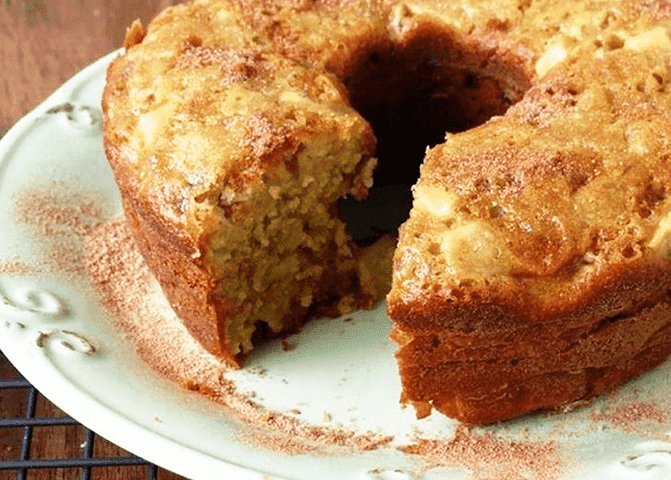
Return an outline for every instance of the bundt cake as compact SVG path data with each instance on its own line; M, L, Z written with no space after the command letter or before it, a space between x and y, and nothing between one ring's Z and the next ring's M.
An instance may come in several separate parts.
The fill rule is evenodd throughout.
M435 409L468 423L490 423L541 409L553 409L597 394L664 361L671 351L671 164L671 2L664 0L629 1L471 0L195 0L165 10L146 29L137 22L127 31L124 53L111 63L103 96L105 150L119 186L125 212L139 247L181 320L207 350L237 366L258 340L298 330L308 317L338 314L369 306L386 295L403 388L402 401L414 405L420 417Z

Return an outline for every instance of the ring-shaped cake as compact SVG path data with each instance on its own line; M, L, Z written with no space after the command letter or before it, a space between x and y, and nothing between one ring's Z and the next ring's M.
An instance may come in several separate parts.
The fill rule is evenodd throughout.
M542 409L552 409L596 395L664 361L671 351L671 198L671 39L671 5L668 1L428 0L195 0L163 11L145 30L137 21L128 31L124 53L111 64L103 99L106 152L120 188L125 212L139 247L174 308L194 337L210 352L238 366L259 339L296 332L308 317L346 313L386 297L403 387L402 402L414 404L420 417L435 409L466 422L489 423Z

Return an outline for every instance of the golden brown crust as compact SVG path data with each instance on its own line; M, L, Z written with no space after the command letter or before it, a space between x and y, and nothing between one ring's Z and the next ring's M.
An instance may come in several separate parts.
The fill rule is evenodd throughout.
M426 402L443 413L469 423L492 423L542 409L554 409L601 393L663 362L671 351L671 304L666 300L636 312L612 317L590 325L569 329L558 323L541 327L531 327L507 334L493 335L419 335L401 347L398 356L407 401Z
M387 311L393 320L405 400L424 414L432 407L468 422L485 423L591 396L663 360L671 349L667 292L671 275L671 170L667 164L670 152L671 19L668 2L518 2L355 0L197 0L168 9L145 30L133 24L126 38L127 52L110 65L103 100L106 151L141 250L188 329L211 351L235 363L250 346L232 337L249 335L255 321L273 316L263 298L286 298L278 318L267 321L275 331L298 328L305 313L321 312L364 278L337 214L336 200L346 194L366 197L376 141L360 114L429 90L426 105L448 101L467 114L441 144L427 151L410 218L401 229Z
M106 155L112 165L114 165L126 218L135 240L147 263L156 276L176 312L192 334L207 350L234 365L238 364L236 357L222 347L226 342L225 332L220 329L218 321L218 311L225 308L214 295L216 289L209 269L193 242L183 235L176 235L173 227L154 214L155 204L142 199L134 188L135 183L132 173L123 168L126 159L120 157L119 151L108 144L106 148Z
M209 351L234 364L238 361L227 351L222 349L222 345L226 345L226 334L219 328L218 319L219 311L227 309L213 294L216 289L212 282L212 278L206 267L201 265L185 252L177 247L161 229L151 228L151 223L137 214L143 209L124 203L128 223L134 234L135 239L144 256L145 260L160 282L177 314L182 320L193 336L197 340Z
M144 37L146 33L144 29L140 20L136 18L136 20L132 22L131 26L127 28L124 39L123 47L127 50L140 43Z

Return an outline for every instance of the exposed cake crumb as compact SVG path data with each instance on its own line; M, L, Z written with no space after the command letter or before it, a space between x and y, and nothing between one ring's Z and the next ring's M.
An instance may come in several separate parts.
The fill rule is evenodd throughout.
M224 374L231 368L203 349L188 333L186 329L166 303L159 286L146 265L137 249L124 219L118 218L97 227L90 237L86 249L86 263L93 284L100 293L102 302L110 312L117 326L135 346L138 355L158 373L174 381L184 389L198 392L212 399L246 424L261 430L264 434L251 437L262 441L260 446L267 449L270 439L274 449L281 447L292 452L302 451L301 442L312 442L309 448L338 447L360 451L371 450L389 444L391 437L336 428L326 428L307 425L285 413L271 412L253 400L252 394L239 392L234 383L226 379ZM264 375L260 369L257 374Z

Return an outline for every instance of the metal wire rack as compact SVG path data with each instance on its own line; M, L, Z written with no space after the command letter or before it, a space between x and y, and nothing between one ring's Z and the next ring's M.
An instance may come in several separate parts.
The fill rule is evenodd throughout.
M37 414L38 402L48 402L35 387L12 368L4 355L0 350L0 367L8 367L0 369L0 479L12 479L14 473L17 480L32 478L35 470L66 469L80 471L76 475L83 480L91 480L93 470L108 467L135 468L133 474L122 478L143 478L137 471L138 467L146 470L146 479L157 480L160 469L155 465L135 455L100 456L96 452L96 442L108 442L67 415L43 416ZM79 430L75 437L81 442L77 451L80 455L75 458L36 458L33 440L36 429L58 428L69 425L70 430ZM17 405L25 410L22 415L16 415ZM13 445L9 443L12 437L21 445ZM9 408L7 404L11 401L14 408ZM2 374L10 370L12 374ZM62 478L58 475L52 478Z

